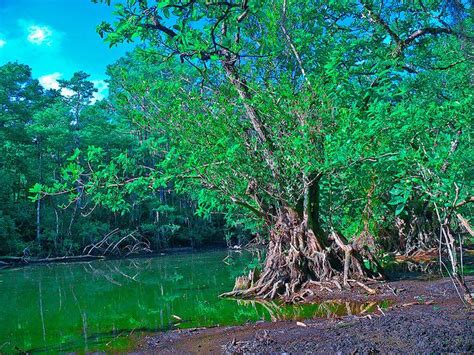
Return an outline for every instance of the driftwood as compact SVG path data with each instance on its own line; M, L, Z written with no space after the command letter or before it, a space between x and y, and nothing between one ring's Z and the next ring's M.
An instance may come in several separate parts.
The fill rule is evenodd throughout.
M0 268L5 268L19 265L23 265L45 263L72 262L88 261L100 259L104 259L108 256L127 256L152 252L150 242L145 238L134 231L118 239L113 237L119 233L119 229L114 229L102 238L99 242L93 243L85 247L82 255L40 258L28 257L0 257Z
M113 236L117 236L120 231L117 228L107 234L99 241L86 246L83 250L83 255L100 255L104 256L109 255L124 256L128 256L132 254L145 253L152 253L150 242L140 234L136 230L122 237L118 240Z
M104 256L81 255L77 256L68 256L48 258L36 258L14 257L0 257L0 268L6 267L10 267L18 265L38 264L45 263L52 263L71 262L88 261L100 259L104 259Z

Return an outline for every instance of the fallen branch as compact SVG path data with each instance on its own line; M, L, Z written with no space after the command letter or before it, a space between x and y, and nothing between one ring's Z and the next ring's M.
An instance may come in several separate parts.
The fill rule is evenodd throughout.
M468 222L463 216L458 213L456 215L461 224L467 231L470 235L474 237L474 231Z
M104 256L82 255L76 256L68 256L48 258L35 258L13 257L8 257L0 258L0 266L5 267L9 267L17 265L23 265L45 263L73 262L88 261L96 260L100 259L104 259Z

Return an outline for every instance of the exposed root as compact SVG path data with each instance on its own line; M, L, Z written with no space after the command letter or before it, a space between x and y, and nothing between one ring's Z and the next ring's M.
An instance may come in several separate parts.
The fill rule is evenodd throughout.
M321 237L317 237L314 232L305 225L293 211L285 210L281 215L271 234L267 256L263 271L259 278L248 289L237 288L220 296L225 297L272 299L278 297L291 301L308 283L315 284L320 283L321 289L330 292L335 285L340 291L343 287L350 288L349 282L359 282L358 286L362 287L370 293L376 292L360 282L376 276L365 267L358 251L353 245L347 243L342 236L333 231L326 241Z
M359 281L353 280L347 280L354 283L365 290L370 294L376 294L377 292L376 290L371 288Z

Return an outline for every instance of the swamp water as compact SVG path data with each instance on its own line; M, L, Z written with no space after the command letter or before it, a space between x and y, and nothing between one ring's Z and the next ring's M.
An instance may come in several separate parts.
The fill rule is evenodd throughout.
M132 349L137 339L145 332L163 331L170 329L242 324L262 320L291 319L303 319L370 312L376 308L376 304L346 304L328 303L293 306L279 306L273 303L245 302L219 298L218 294L232 289L235 277L240 275L253 258L251 254L220 250L182 254L174 254L147 258L97 261L80 263L39 265L13 269L0 270L0 353L21 352L85 352L98 350L113 351Z

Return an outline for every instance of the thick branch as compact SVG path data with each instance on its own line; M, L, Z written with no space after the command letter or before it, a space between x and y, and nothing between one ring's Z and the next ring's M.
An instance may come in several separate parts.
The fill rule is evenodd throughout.
M416 39L423 36L430 34L431 35L448 34L452 34L454 33L451 29L447 28L423 28L425 29L420 29L414 32L407 38L401 44L402 48L407 46Z
M456 214L457 217L460 222L472 237L474 237L474 232L468 221L461 215L460 214Z
M474 202L474 196L471 196L462 201L458 203L453 207L458 208L466 204Z
M282 13L281 28L284 35L298 63L301 73L302 74L304 79L309 86L311 86L311 84L309 80L306 75L302 60L298 52L291 39L291 37L289 33L286 28L286 7L287 3L286 0L284 0L283 5Z
M159 22L155 22L154 24L144 24L143 26L147 28L158 30L164 33L173 38L174 37L178 34L169 28L160 24Z
M380 15L373 11L372 6L368 3L365 1L361 1L361 3L364 8L367 12L370 19L372 21L382 26L394 40L398 45L402 42L400 38L391 28L388 23L383 20Z
M451 29L446 27L428 27L416 30L406 38L402 39L390 26L380 15L373 11L372 6L368 3L366 1L362 0L361 3L364 8L367 12L369 19L373 22L378 24L384 28L397 44L397 55L402 54L403 50L407 47L418 38L428 35L438 35L443 34L456 35L460 35Z
M259 115L256 109L249 102L252 97L249 91L249 89L245 81L241 79L234 65L236 60L227 58L222 61L222 62L228 78L236 89L243 103L247 116L251 122L252 125L257 134L259 141L262 145L262 149L264 156L264 158L270 169L272 174L276 181L279 181L279 176L276 164L272 154L272 143Z
M155 14L156 8L154 7L149 9L151 10L144 13L149 16L152 22L152 24L145 24L144 26L148 28L154 29L160 31L164 33L172 38L176 36L178 34L171 29L161 24L157 18L156 12Z
M262 211L249 204L234 197L230 197L231 201L236 204L249 210L257 216L266 219L267 217L267 215Z
M463 60L459 60L451 64L444 66L432 67L429 69L436 70L447 70L458 65L459 64L466 62L466 59L461 59Z

